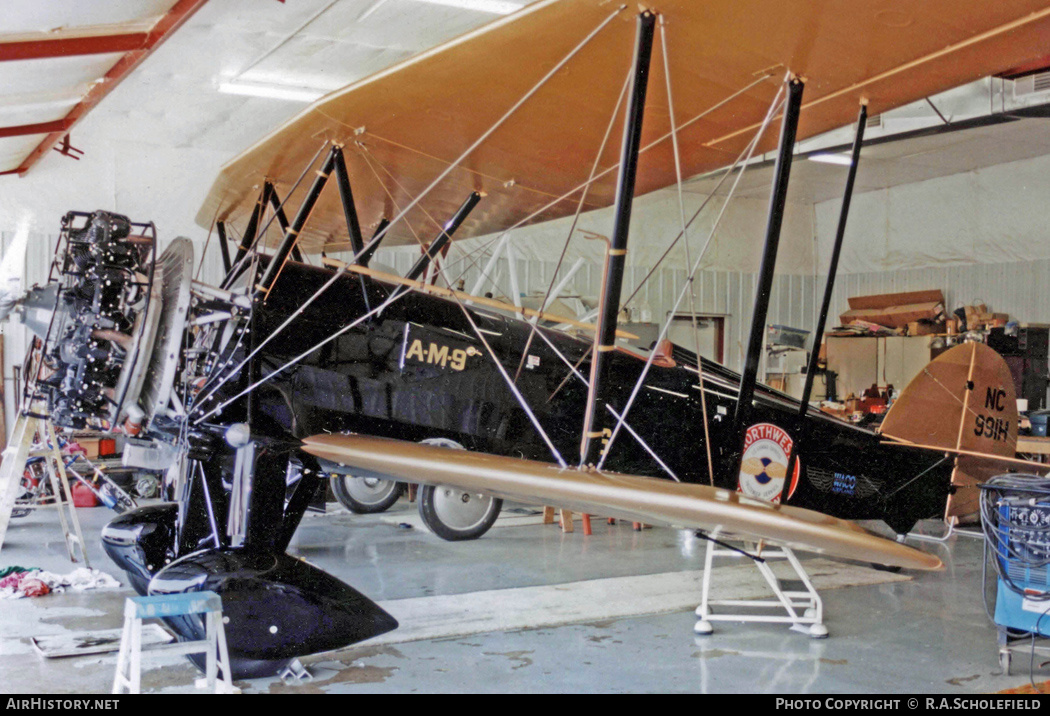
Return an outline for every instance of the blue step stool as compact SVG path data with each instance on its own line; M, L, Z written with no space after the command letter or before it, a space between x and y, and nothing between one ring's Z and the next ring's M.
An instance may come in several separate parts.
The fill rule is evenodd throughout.
M126 688L129 693L140 693L141 657L143 652L153 653L158 652L181 654L206 653L206 678L195 681L196 688L206 687L218 693L238 693L238 689L233 686L226 640L223 626L221 597L213 591L128 598L125 602L125 618L112 693L119 694ZM150 646L143 649L141 635L143 619L181 616L205 614L206 636L204 640L179 642ZM222 668L222 681L217 680L217 671Z

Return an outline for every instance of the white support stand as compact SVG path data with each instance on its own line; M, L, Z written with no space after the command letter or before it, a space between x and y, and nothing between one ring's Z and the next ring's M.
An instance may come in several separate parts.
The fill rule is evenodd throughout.
M72 493L53 425L48 420L20 415L16 422L9 447L3 451L3 460L0 466L0 550L2 548L27 460L30 456L44 456L54 500L53 506L57 508L68 554L71 562L78 562L74 549L78 547L85 566L90 567L78 518L72 499ZM33 439L37 439L38 449L33 449Z
M714 557L748 558L740 551L720 547L709 539L706 552L702 586L702 600L695 612L699 620L694 628L695 634L706 635L713 633L712 621L784 623L791 624L790 629L807 634L812 638L827 638L828 632L822 621L823 612L822 601L802 565L791 549L784 547L763 548L760 557L766 561L751 560L767 582L776 598L760 600L713 600L709 597ZM785 590L768 564L769 559L786 559L803 585L804 591ZM726 607L741 607L751 610L746 612L732 612L713 614L711 606Z
M945 533L941 536L930 535L919 531L913 528L913 531L903 535L898 534L896 540L900 543L904 543L906 539L912 539L918 541L937 543L946 543L951 537L956 535L964 537L978 538L983 540L985 537L982 532L962 529L957 527L954 521L947 520L943 523L946 527Z
M505 257L507 261L511 292L511 299L516 308L519 309L518 318L524 319L524 314L519 311L522 307L521 297L521 293L518 280L517 259L516 254L511 243L508 242L504 248Z
M480 273L470 291L471 295L479 295L482 288L486 281L491 281L494 287L498 282L500 276L492 277L491 273L509 240L509 235L505 235L498 242L489 259Z
M203 592L127 598L125 604L125 618L112 693L140 693L141 681L141 661L143 653L189 654L202 653L206 654L205 669L206 677L195 681L195 688L210 688L216 693L240 693L233 683L223 623L221 599L215 592ZM206 635L204 640L179 642L143 647L142 642L142 619L170 617L183 615L203 615ZM220 669L222 676L218 678Z

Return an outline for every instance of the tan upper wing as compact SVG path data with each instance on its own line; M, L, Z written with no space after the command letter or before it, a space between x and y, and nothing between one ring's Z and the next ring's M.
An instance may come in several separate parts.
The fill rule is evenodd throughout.
M656 6L666 23L676 123L681 125L767 74L770 78L681 131L683 174L689 176L730 164L760 122L787 69L806 79L799 139L853 122L862 97L874 114L1045 55L1050 31L1050 4L1045 0L880 0L874 3L851 0L664 0ZM345 144L361 221L365 228L397 213L478 138L564 56L618 7L607 0L546 0L321 99L224 167L196 218L201 225L247 217L264 179L272 179L283 197L325 138ZM624 7L593 41L431 193L390 236L390 244L414 241L413 230L428 239L448 219L472 189L487 195L457 234L458 238L486 234L510 226L586 180L629 69L633 49L635 4ZM327 190L300 241L306 250L346 247L342 210L334 189ZM658 35L643 131L643 147L667 134L671 125ZM664 140L642 155L636 191L640 194L671 184L675 178L670 141ZM587 195L588 208L609 205L613 200L615 172L610 172ZM536 222L574 212L577 196L537 215ZM599 164L604 169L617 163L619 126ZM288 204L293 212L305 191L301 186ZM774 146L774 130L761 149Z
M360 435L327 434L305 438L303 449L312 455L354 468L406 481L447 485L535 504L552 504L582 512L647 522L722 531L840 557L918 569L939 569L942 564L937 557L873 535L852 523L809 510L752 499L737 493L704 485L679 483L663 479L613 473L562 469L553 464Z

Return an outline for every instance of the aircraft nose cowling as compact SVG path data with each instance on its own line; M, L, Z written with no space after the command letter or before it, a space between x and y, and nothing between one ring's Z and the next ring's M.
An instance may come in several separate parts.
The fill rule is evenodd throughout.
M124 513L115 518L102 529L101 540L104 550L115 563L125 571L133 588L141 595L146 595L153 575L172 560L176 534L177 506L172 502L138 508Z
M397 621L366 596L312 565L283 553L248 551L236 549L210 549L191 554L173 562L155 575L148 586L150 595L206 591L215 591L222 599L226 636L235 679L277 671L289 660L299 656L343 647L398 628ZM204 622L200 615L166 619L182 638L204 639Z

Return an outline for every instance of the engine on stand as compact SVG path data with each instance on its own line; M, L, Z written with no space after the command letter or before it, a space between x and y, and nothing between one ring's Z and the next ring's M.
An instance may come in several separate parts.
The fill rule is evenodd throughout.
M27 406L40 398L46 403L49 417L58 427L108 429L116 422L126 396L141 387L141 373L134 370L143 344L150 344L155 334L157 303L153 294L153 261L156 244L155 230L150 224L133 224L126 217L100 212L90 215L70 211L64 218L49 282L43 287L34 288L18 310L29 327L44 340L34 356L35 368L29 373Z
M253 312L264 311L270 321L295 321L298 315L291 303L277 301L278 308L254 306L248 287L254 286L260 261L246 262L239 291L210 286L193 280L194 252L191 240L176 237L158 257L155 228L102 210L94 213L70 212L64 218L49 281L19 300L13 311L39 337L28 357L24 406L65 429L125 432L124 465L166 471L164 494L171 500L122 513L102 530L103 547L141 595L210 590L221 595L234 677L270 675L285 669L297 656L344 646L396 628L396 621L367 597L320 570L284 552L313 495L326 481L314 459L302 452L290 425L272 419L245 387L273 357L253 349ZM168 623L182 639L203 639L204 622L197 616L168 619Z

